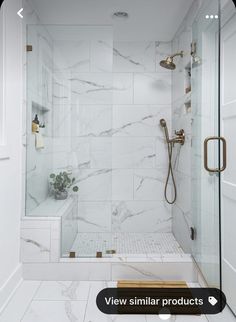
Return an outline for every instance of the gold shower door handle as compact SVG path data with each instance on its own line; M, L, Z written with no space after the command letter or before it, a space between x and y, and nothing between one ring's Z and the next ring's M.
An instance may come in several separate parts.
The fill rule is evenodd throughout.
M226 141L224 137L213 136L211 137L207 137L204 142L204 168L209 172L214 173L218 173L222 172L226 169L227 163L227 145ZM208 143L209 141L213 141L216 140L223 142L223 164L221 168L218 168L212 169L208 167Z

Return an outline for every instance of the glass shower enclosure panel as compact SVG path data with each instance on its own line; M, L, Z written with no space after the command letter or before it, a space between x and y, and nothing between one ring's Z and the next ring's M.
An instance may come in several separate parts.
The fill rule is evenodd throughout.
M192 219L194 230L194 239L192 245L192 252L193 256L209 286L220 287L221 282L220 273L220 236L219 232L220 222L220 195L219 191L220 187L220 173L213 169L219 169L220 142L219 138L220 134L219 121L219 39L220 21L219 0L209 0L205 1L193 25L192 44L192 113L193 117L192 122ZM211 138L208 142L205 140Z
M62 228L61 245L61 257L83 257L110 256L111 250L111 181L112 155L111 136L113 88L112 68L113 58L113 28L108 26L52 25L28 25L27 32L27 165L26 188L26 215L42 217L61 217Z

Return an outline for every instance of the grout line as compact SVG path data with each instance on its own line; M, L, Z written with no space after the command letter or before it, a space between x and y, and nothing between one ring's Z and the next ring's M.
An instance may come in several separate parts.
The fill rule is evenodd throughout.
M37 293L43 282L41 280L39 284L39 285L36 289L31 299L24 312L20 321L21 321L23 320L31 305L31 304L34 299L34 298Z
M86 317L88 308L88 304L90 296L92 286L90 281L89 283L90 287L89 285L89 290L88 294L87 301L85 309L84 317L83 322L85 322Z

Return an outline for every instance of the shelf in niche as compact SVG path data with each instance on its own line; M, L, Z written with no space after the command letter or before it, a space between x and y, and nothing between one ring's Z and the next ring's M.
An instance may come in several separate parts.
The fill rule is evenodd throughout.
M50 108L47 107L37 103L33 101L32 102L32 108L36 109L37 110L42 113L46 113L50 111Z

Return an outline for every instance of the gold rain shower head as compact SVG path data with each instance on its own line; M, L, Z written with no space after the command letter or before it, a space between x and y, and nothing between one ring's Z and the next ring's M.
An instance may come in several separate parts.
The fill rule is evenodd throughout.
M180 52L175 54L166 58L166 59L161 61L160 64L160 66L169 70L175 70L176 68L176 66L173 61L174 59L174 57L179 56L183 58L184 52L182 51Z

